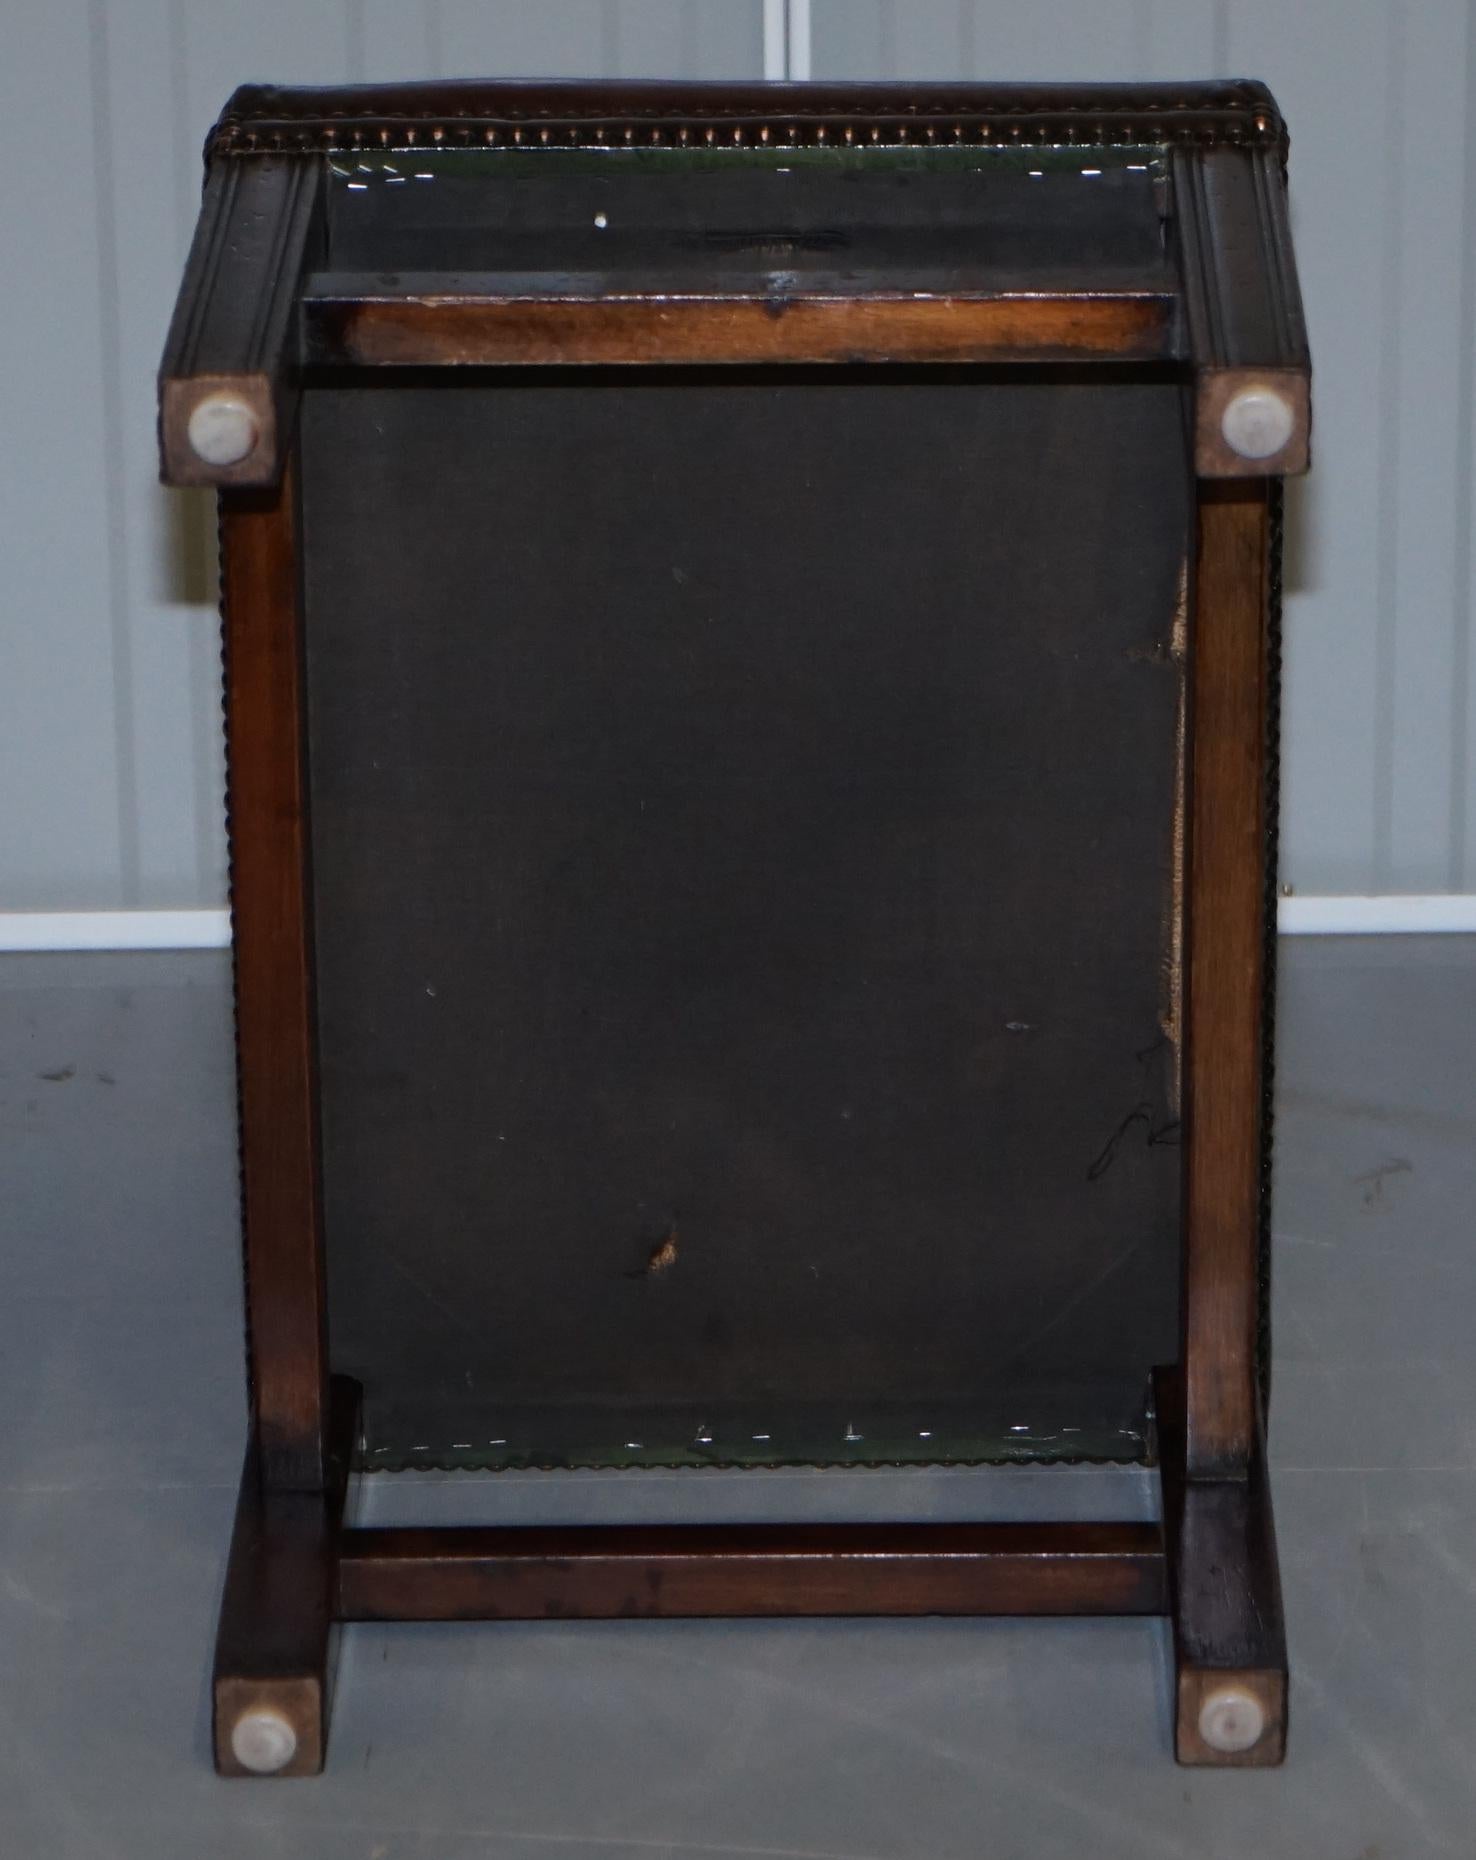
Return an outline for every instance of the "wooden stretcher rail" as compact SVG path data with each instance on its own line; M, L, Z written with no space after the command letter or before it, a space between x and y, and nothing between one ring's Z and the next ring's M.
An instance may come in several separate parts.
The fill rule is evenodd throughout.
M1011 293L976 297L867 296L723 297L714 296L486 297L452 294L380 294L352 281L322 280L303 300L303 356L309 365L400 366L705 363L975 362L1091 360L1166 361L1176 353L1174 300L1166 294Z
M344 1533L338 1561L338 1616L346 1620L401 1620L853 1615L1160 1614L1168 1607L1161 1531L1153 1524L1059 1524L631 1527L536 1529L525 1528L359 1529Z

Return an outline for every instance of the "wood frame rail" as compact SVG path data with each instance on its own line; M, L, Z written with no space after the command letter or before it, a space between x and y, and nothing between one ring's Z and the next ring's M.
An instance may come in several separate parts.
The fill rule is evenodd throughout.
M234 492L222 502L220 527L227 767L241 1165L241 1204L247 1295L248 1354L260 1456L267 1475L282 1489L317 1490L323 1485L328 1447L329 1375L319 1156L319 1131L310 899L311 895L296 473L290 462L275 488Z
M229 784L233 843L247 1309L253 1424L222 1615L215 1679L217 1761L223 1773L306 1773L322 1766L332 1620L689 1615L1171 1613L1176 1628L1176 1753L1189 1763L1275 1764L1285 1744L1286 1662L1256 1377L1264 864L1264 707L1272 537L1269 480L1200 485L1190 655L1186 946L1184 1307L1181 1361L1156 1384L1163 1524L561 1530L341 1531L346 1472L356 1450L356 1391L328 1374L322 1232L318 1203L308 855L302 775L301 602L294 466L274 491L231 490L223 498Z
M1166 361L1175 355L1175 304L1171 296L1150 291L1120 293L1018 292L984 296L866 295L707 296L694 294L523 297L400 288L390 293L370 279L325 274L308 279L301 304L303 360L309 365L361 367L691 363L747 364L796 363Z
M276 93L226 118L161 376L163 468L173 482L220 485L251 1432L221 1613L214 1679L216 1761L225 1774L307 1774L323 1766L334 1621L722 1614L1170 1614L1175 1627L1176 1751L1183 1762L1253 1765L1280 1761L1286 1725L1286 1662L1256 1371L1265 905L1268 611L1275 548L1269 476L1306 465L1306 351L1285 229L1279 118L1257 86L1183 100L1092 92L1076 107L1033 93L949 93L971 135L985 141L1000 129L1140 138L1152 122L1170 147L1183 289L1167 326L1195 395L1194 461L1199 483L1188 666L1184 1289L1181 1361L1156 1381L1161 1524L642 1528L637 1530L345 1530L344 1505L358 1440L357 1389L329 1375L318 1139L302 663L303 615L293 416L304 352L304 289L323 256L323 150L374 132L382 145L431 131L444 90L394 117L379 92L360 113ZM655 300L614 315L608 301L539 311L478 298L458 307L479 342L504 314L520 359L573 360L579 317L591 360L672 358L675 335ZM812 360L833 306L762 310L708 299L705 361L755 359L735 345L756 317L780 331L758 360ZM954 299L925 312L954 333L999 319L991 358L1040 359L1046 308ZM938 114L896 117L897 93L809 106L787 87L780 114L810 138L848 121L922 134ZM869 304L880 360L929 359L914 299ZM672 113L652 92L628 120L676 138L688 119ZM458 327L450 309L418 308L396 342ZM1086 294L1045 306L1055 318L1113 313L1121 306ZM743 125L750 93L706 103L710 121ZM1243 393L1281 395L1286 422L1262 399L1239 424L1229 414ZM486 124L469 108L439 125L465 137ZM1262 447L1250 474L1234 434ZM1142 366L1124 344L1092 355ZM595 110L578 133L610 126Z
M344 1620L404 1620L856 1615L1160 1614L1166 1611L1165 1564L1158 1528L1152 1524L1058 1524L643 1527L368 1529L347 1532L339 1549L338 1614Z
M1245 1476L1252 1457L1256 1427L1257 1307L1262 1099L1265 921L1267 615L1272 546L1268 479L1201 484L1197 514L1190 655L1187 809L1187 895L1185 908L1184 1235L1185 1418L1187 1466L1201 1477Z
M218 1763L224 1773L304 1773L322 1766L331 1619L668 1615L1173 1613L1178 1677L1176 1751L1185 1762L1259 1764L1280 1761L1285 1729L1285 1655L1256 1383L1265 755L1263 694L1272 542L1269 480L1200 486L1189 679L1185 1262L1182 1364L1159 1377L1157 1405L1164 1526L1050 1525L515 1531L340 1531L346 1472L356 1447L354 1389L328 1378L322 1230L318 1201L308 856L302 769L301 604L294 468L272 492L233 490L222 499L245 1231L253 1427L223 1609L215 1681Z
M1195 469L1204 479L1304 472L1310 441L1310 362L1286 214L1285 133L1268 92L1242 83L1223 87L1109 87L1070 93L1023 88L782 85L753 87L439 85L297 93L250 86L233 99L212 139L204 205L159 376L162 475L172 484L259 485L274 483L287 453L304 368L676 362L727 363L1177 363L1192 381ZM414 290L321 269L326 253L328 159L334 151L456 147L701 146L722 143L877 145L1160 145L1168 155L1176 289L842 295L524 294L427 281Z
M1173 1623L1176 1669L1175 1750L1181 1761L1203 1765L1268 1765L1282 1760L1286 1722L1286 1657L1271 1508L1259 1422L1248 1480L1193 1480L1185 1472L1182 1377L1169 1368L1156 1375L1162 1492L1162 1522L736 1526L344 1528L348 1472L357 1443L359 1389L348 1379L334 1378L328 1482L320 1493L283 1492L264 1476L255 1433L248 1451L228 1568L215 1663L214 1714L217 1767L226 1775L315 1773L325 1762L332 1626L337 1622L912 1616L1165 1616Z

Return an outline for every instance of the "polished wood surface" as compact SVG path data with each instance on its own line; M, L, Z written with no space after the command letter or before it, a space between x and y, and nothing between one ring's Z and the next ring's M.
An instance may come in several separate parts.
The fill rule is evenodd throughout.
M1175 1642L1175 1750L1188 1763L1276 1763L1285 1749L1286 1662L1257 1377L1267 873L1267 609L1275 544L1269 482L1220 431L1229 396L1260 384L1287 396L1294 436L1270 464L1279 474L1305 465L1307 363L1285 222L1283 127L1264 89L1236 86L1077 92L482 87L318 93L253 89L235 99L215 136L207 198L160 382L165 477L220 485L251 1434L225 1588L214 1678L216 1763L242 1774L231 1735L243 1712L277 1711L297 1738L287 1775L322 1767L333 1621L814 1614L1172 1614ZM1151 1050L1181 1043L1184 1167L1182 1360L1156 1381L1163 1524L342 1530L348 1467L362 1445L353 1385L329 1382L311 849L302 524L294 427L304 362L319 368L307 391L368 403L359 369L386 368L381 389L436 401L435 437L483 417L462 384L394 381L397 367L539 362L994 362L1004 358L1085 366L1037 370L1035 393L1085 396L1110 363L1138 388L1172 396L1172 438L1136 436L1174 481L1155 491L1143 470L1122 473L1174 536L1152 547L1152 575L1176 575L1185 546L1183 500L1197 468L1197 520L1188 569L1182 1017L1167 1000ZM1168 171L1169 285L1141 291L1105 280L1060 291L769 293L411 291L389 276L309 290L332 214L325 163L335 148L713 148L724 133L734 146L901 148L947 142L1081 148L1150 145ZM264 438L247 461L208 468L187 448L190 410L219 387L245 398ZM430 541L476 534L477 513L456 521L443 458L415 480ZM1246 1749L1207 1734L1205 1706L1229 1685L1251 1701L1265 1729ZM1114 1140L1080 1165L1093 1193L1125 1132L1168 1144L1173 1122L1148 1115L1137 1078ZM369 443L317 459L309 499L354 498ZM1133 679L1182 660L1177 628L1116 653ZM1069 557L1074 508L1101 514L1102 498L1043 505ZM313 687L352 705L342 644ZM1034 458L1056 416L1031 423L999 456ZM644 1296L658 1251L642 1227L629 1280ZM904 597L891 602L902 657L922 633ZM1002 495L991 504L999 547L1021 547ZM349 1013L398 1002L388 988L348 991ZM311 573L338 573L315 523ZM941 609L976 619L972 583ZM1037 862L1070 857L1064 823ZM1098 484L1113 474L1110 449L1085 460ZM1121 586L1146 613L1144 566ZM348 887L352 911L374 909L372 888ZM866 470L903 453L853 448ZM661 727L677 741L686 712L668 706ZM935 498L911 523L954 520ZM473 552L451 550L458 575L476 570ZM662 532L658 575L678 575ZM452 637L417 628L414 651ZM415 1008L436 989L415 969ZM539 644L578 635L537 627ZM677 1250L675 1215L658 1238ZM1174 916L1172 884L1154 906Z
M1251 79L1150 83L992 84L967 81L713 82L656 79L530 80L440 79L422 82L334 86L242 85L229 99L209 141L212 159L293 151L571 146L746 147L772 144L930 146L955 140L987 146L1214 145L1227 142L1286 152L1286 129L1269 88Z
M1266 757L1264 689L1270 534L1268 481L1201 486L1191 631L1184 1156L1185 1186L1184 1291L1188 1470L1198 1476L1243 1475L1254 1447L1260 1166L1266 827L1264 790Z
M1288 1673L1278 1562L1261 1416L1256 1414L1251 1452L1241 1476L1216 1479L1187 1477L1183 1378L1177 1370L1163 1370L1156 1377L1164 1524L1175 1657L1175 1750L1179 1761L1194 1765L1266 1767L1282 1763L1286 1749ZM1251 1748L1227 1753L1206 1743L1199 1720L1203 1701L1215 1688L1229 1684L1250 1694L1261 1706L1266 1727Z
M1310 459L1310 354L1290 234L1287 189L1280 156L1273 150L1229 146L1195 151L1174 150L1170 158L1174 202L1172 224L1179 262L1186 349L1195 370L1195 462L1202 479L1305 473ZM1290 437L1274 458L1255 460L1238 455L1226 440L1221 419L1234 396L1246 389L1270 388L1283 397L1293 416Z
M1074 87L740 85L444 84L301 90L249 85L231 100L211 142L208 190L160 375L163 475L174 483L270 483L284 458L303 367L681 361L808 363L845 360L915 362L1187 359L1194 373L1196 469L1206 479L1304 471L1308 460L1309 362L1287 219L1284 128L1271 95L1259 84ZM306 290L306 270L324 262L342 214L329 181L334 153L424 152L429 157L478 149L492 187L501 186L495 154L600 150L708 162L718 147L761 165L787 147L854 159L869 173L950 150L977 150L1019 181L1024 221L1039 213L1018 151L1040 147L1042 161L1078 160L1080 175L1102 177L1093 152L1171 175L1162 200L1173 273L1162 291L1115 291L1083 261L1079 237L1060 241L1066 286L1012 293L1005 275L984 296L957 277L925 285L904 265L901 279L850 275L843 304L793 288L723 301L657 276L626 297L606 278L586 301L563 286L545 297L489 279L484 295L459 289L450 276L407 297L396 285L403 263L379 264L380 282ZM224 388L249 403L261 432L249 456L223 465L203 460L189 443L189 416L202 397ZM1221 426L1227 405L1248 388L1271 393L1290 410L1291 435L1269 462L1238 453ZM754 231L766 240L776 231L756 195ZM554 273L570 267L554 239L543 256Z
M283 1490L268 1476L254 1431L246 1454L221 1606L212 1683L214 1748L217 1768L224 1775L247 1775L232 1748L232 1731L243 1714L265 1710L281 1715L296 1733L297 1751L280 1775L305 1775L320 1771L326 1751L332 1631L335 1614L334 1575L340 1526L357 1435L358 1388L341 1377L335 1379L324 1489L314 1492Z
M1001 1524L522 1529L358 1530L346 1533L340 1554L338 1611L343 1619L500 1619L846 1615L1155 1614L1166 1608L1162 1546L1157 1526L1143 1524L1017 1525Z
M685 297L500 299L431 294L414 297L334 295L331 283L304 300L306 360L317 364L378 367L534 364L941 362L1043 362L1076 359L1163 360L1172 353L1172 301L1154 294L1084 296L1032 294L971 299L790 297L742 298Z
M161 470L166 483L262 486L273 484L281 471L295 419L299 289L306 266L321 262L324 242L326 174L321 160L282 157L213 166L159 371ZM197 454L189 437L189 417L204 398L221 392L237 398L249 408L259 434L254 449L237 463L210 464Z
M323 1488L328 1379L321 1213L301 658L301 610L295 473L289 468L273 491L225 493L221 513L228 807L234 948L247 1333L256 1429L264 1474L276 1489L314 1491Z

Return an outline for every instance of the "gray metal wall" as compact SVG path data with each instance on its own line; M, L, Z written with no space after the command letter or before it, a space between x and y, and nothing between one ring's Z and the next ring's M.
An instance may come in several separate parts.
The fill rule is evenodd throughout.
M223 891L213 523L204 499L160 490L155 481L152 378L199 191L198 145L228 91L248 76L320 82L444 74L761 74L766 10L772 34L805 18L800 0L520 0L8 0L0 24L0 125L9 185L0 192L8 365L0 376L0 559L0 911L215 905ZM1272 81L1293 125L1294 210L1317 363L1316 474L1293 492L1287 604L1286 875L1299 892L1476 890L1476 808L1470 807L1473 346L1476 330L1476 0L1031 0L811 0L811 54L815 76L1167 77L1248 71Z

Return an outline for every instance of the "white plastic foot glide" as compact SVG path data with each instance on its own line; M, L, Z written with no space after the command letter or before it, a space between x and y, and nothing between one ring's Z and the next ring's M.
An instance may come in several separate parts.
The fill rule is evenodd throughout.
M1260 1741L1265 1729L1265 1712L1260 1700L1243 1685L1228 1684L1216 1688L1205 1696L1201 1705L1198 1724L1200 1736L1209 1749L1222 1754L1238 1754L1250 1750Z
M1236 454L1248 460L1266 460L1283 451L1293 436L1295 417L1292 406L1281 393L1269 386L1251 386L1242 389L1230 399L1222 414L1221 429L1225 441Z
M237 1721L231 1732L231 1751L244 1770L263 1775L278 1773L290 1763L297 1750L297 1736L293 1727L283 1714L273 1709L263 1708L244 1713Z
M257 444L259 432L255 416L249 405L238 396L224 391L205 396L191 411L187 429L190 446L200 460L217 468L237 464L249 456Z

